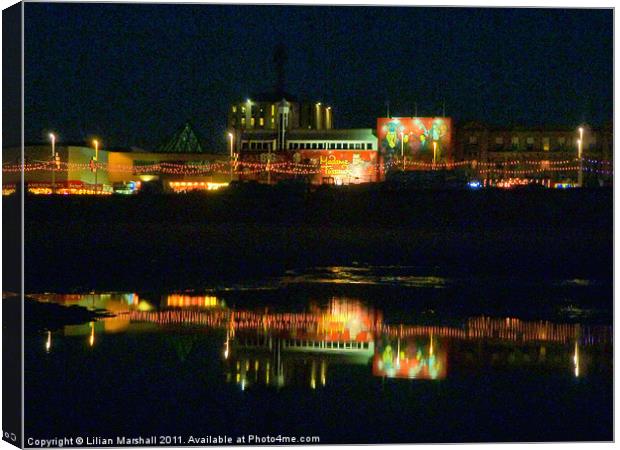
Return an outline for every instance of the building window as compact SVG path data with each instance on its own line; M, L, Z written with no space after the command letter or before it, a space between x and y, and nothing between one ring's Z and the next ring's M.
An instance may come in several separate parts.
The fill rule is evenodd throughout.
M547 137L543 137L542 140L543 146L543 150L545 151L549 151L550 149L550 139Z
M329 149L334 149L336 148L336 144L334 143L329 143Z
M318 149L324 149L324 143L319 143L318 145Z
M350 148L349 147L349 144L347 143L343 143L342 145L344 146L341 148L346 149Z
M259 124L261 127L264 126L264 119L265 118L261 117L259 119Z
M248 143L249 142L245 141L243 142L242 143L242 149L247 150L248 148Z
M235 113L237 112L237 108L236 105L233 105L232 108L232 112Z
M534 149L534 138L532 137L527 137L526 140L526 146L527 150L531 150L530 151Z
M246 122L246 118L244 117L242 117L241 120L241 125L244 126L245 126Z
M255 118L253 117L251 117L250 122L250 126L253 127L254 127L255 123Z
M511 140L511 143L513 147L518 147L519 143L519 138L517 136L513 136Z
M566 143L566 138L564 137L559 137L558 140L558 145L560 146L564 146Z
M316 143L312 143L312 147L310 148L314 149L317 149L317 144Z
M245 106L241 106L241 113L244 114L246 113L246 109Z
M275 104L272 104L271 107L271 116L275 116Z
M503 145L504 144L504 140L503 137L496 137L495 140L495 144L499 145Z
M336 149L342 149L342 145L341 143L337 143L336 145Z
M470 135L469 138L469 144L477 144L478 140L476 135Z
M355 149L362 149L362 145L361 143L357 143L356 145L355 143Z
M372 150L373 146L372 147L372 143L367 143L366 145L366 149L371 150Z

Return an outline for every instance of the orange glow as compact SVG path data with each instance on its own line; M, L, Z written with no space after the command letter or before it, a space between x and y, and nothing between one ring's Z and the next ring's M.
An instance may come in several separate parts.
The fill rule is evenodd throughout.
M208 295L202 296L193 296L176 294L172 294L167 296L167 306L172 307L199 307L210 308L219 306L219 301L217 297Z

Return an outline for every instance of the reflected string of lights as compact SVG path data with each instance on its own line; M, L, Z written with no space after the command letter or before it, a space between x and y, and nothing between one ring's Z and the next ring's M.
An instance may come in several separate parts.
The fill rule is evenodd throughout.
M477 317L468 319L463 327L424 325L385 324L379 321L368 323L368 331L399 338L431 335L435 336L468 340L483 339L495 339L504 341L569 343L577 340L583 345L604 344L612 342L611 326L584 326L577 324L560 324L547 321L524 321L513 318L503 318ZM175 309L159 311L133 311L122 314L133 322L149 322L161 325L200 325L219 329L245 330L284 331L295 332L309 328L318 329L320 324L325 322L325 318L322 314L302 313L294 313L262 314L249 311L211 310L207 311L194 309L184 310ZM344 322L340 322L344 332ZM330 335L326 334L328 340Z

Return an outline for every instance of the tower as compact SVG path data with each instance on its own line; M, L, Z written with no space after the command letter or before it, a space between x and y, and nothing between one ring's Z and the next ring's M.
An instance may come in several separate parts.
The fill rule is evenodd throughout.
M273 62L275 66L276 77L275 92L278 97L284 97L285 89L285 65L288 59L285 45L279 43L275 48L273 58Z

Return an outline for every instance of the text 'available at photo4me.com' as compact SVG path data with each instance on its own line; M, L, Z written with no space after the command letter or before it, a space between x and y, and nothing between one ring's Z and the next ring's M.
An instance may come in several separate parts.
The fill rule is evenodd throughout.
M138 445L151 446L172 446L237 445L270 444L274 445L283 444L319 444L321 441L319 436L297 436L248 434L235 436L223 435L191 435L185 436L179 435L175 436L161 435L139 436L73 436L49 438L41 438L27 437L26 442L26 447L37 448L89 447L120 446L134 446Z

